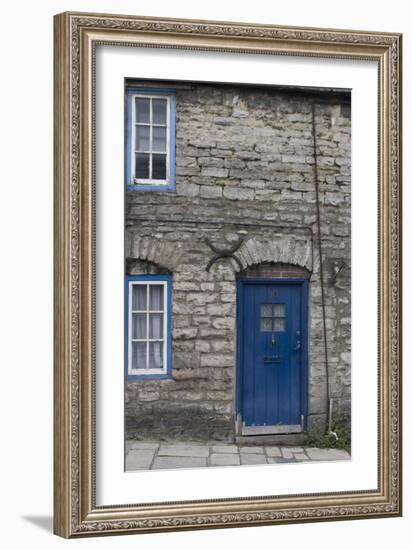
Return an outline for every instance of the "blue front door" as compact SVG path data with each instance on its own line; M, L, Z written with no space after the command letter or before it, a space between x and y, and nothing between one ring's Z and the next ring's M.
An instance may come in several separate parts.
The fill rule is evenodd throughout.
M238 389L237 393L238 411L242 424L241 434L246 435L258 434L297 433L304 429L306 401L307 329L307 281L301 280L286 281L282 280L266 281L244 279L239 281L238 290Z

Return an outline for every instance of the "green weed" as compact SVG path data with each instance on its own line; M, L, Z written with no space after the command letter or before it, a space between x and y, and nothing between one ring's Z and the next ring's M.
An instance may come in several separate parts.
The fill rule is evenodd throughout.
M316 432L307 432L305 440L305 446L323 448L330 448L343 449L350 453L351 449L351 434L343 417L338 416L334 418L332 425L332 431L336 433L338 437L338 440L331 434L323 434Z

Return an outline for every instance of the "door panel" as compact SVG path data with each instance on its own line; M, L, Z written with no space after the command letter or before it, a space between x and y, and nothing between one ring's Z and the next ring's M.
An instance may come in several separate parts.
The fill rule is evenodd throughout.
M241 290L239 298L242 302L240 306L241 314L239 336L240 385L241 414L244 427L267 427L263 432L270 433L270 426L276 427L273 432L280 433L282 425L287 432L292 427L300 429L303 406L301 393L303 364L304 338L302 331L306 324L302 318L302 293L305 287L301 284L260 283L256 284L246 282L240 286Z

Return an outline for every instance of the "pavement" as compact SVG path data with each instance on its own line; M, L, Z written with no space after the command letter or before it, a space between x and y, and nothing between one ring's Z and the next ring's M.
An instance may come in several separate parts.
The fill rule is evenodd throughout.
M292 463L351 460L350 454L344 450L338 449L326 449L296 446L280 446L266 445L262 446L230 444L215 442L202 443L194 442L169 442L126 440L126 471L208 467L271 464L278 463Z

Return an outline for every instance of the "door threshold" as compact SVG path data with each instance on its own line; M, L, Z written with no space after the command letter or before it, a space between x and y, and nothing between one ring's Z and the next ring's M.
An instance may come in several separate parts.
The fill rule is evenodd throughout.
M264 435L273 435L296 434L302 432L302 424L290 425L274 425L252 426L245 426L243 423L241 430L241 436Z
M304 432L294 434L288 434L266 435L250 435L246 436L242 435L235 436L235 443L238 444L248 445L252 445L295 446L300 446L304 444L306 435Z

